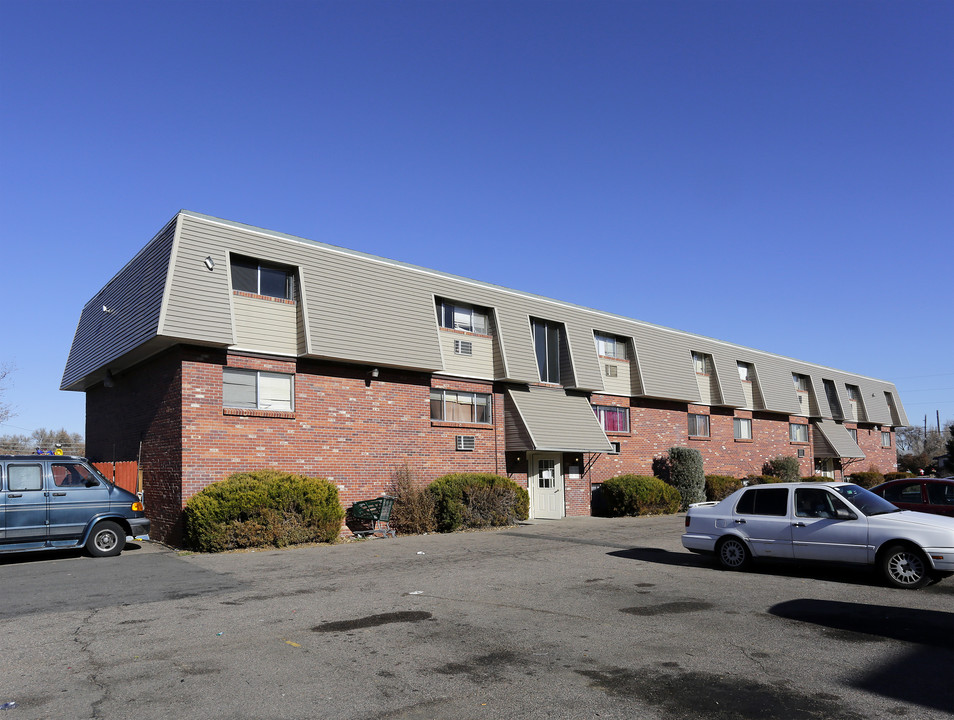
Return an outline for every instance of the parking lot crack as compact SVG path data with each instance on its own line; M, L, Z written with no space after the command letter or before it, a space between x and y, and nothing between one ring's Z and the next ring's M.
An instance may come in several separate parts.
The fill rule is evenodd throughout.
M99 718L104 717L100 712L100 708L109 698L109 685L100 678L99 672L101 665L96 660L92 645L94 634L92 626L94 618L99 614L100 609L93 609L84 617L73 633L73 640L79 651L83 664L88 670L86 677L89 683L98 691L99 697L91 703L89 718Z

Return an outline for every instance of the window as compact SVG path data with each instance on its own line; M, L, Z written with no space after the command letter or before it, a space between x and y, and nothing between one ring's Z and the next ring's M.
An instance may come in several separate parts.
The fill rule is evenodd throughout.
M809 388L809 380L807 376L793 373L793 378L795 389L800 392L808 392Z
M808 443L808 425L804 424L790 423L790 442L799 442Z
M840 402L834 382L830 380L823 380L824 387L832 415L833 418L839 419L843 418L842 408Z
M709 415L688 414L688 433L690 437L710 437Z
M898 484L885 487L883 497L887 500L891 502L922 503L922 484L916 481L909 484Z
M595 337L599 356L602 356L617 359L626 359L626 340L613 336L596 333Z
M604 372L606 377L618 377L618 368L616 365L606 364L604 366Z
M820 488L798 488L795 492L795 500L796 516L808 518L829 519L836 519L839 511L843 511L842 517L847 517L853 515L847 505L832 493Z
M883 431L881 434L881 446L885 448L891 448L891 433Z
M231 260L231 273L233 290L282 299L294 299L294 271L280 266L261 262L255 259L232 255Z
M858 402L860 398L860 392L857 386L851 385L846 385L848 397L850 401L854 402Z
M227 407L279 411L289 411L294 409L294 376L290 374L228 368L223 368L223 405Z
M595 413L604 431L609 432L629 432L629 413L628 408L622 408L603 406L592 406Z
M858 440L857 429L847 428L849 434L854 442L857 444Z
M432 389L430 393L430 415L432 420L451 422L488 424L492 423L491 402L489 394Z
M744 382L750 382L752 378L752 375L749 363L737 362L738 369L740 380Z
M58 487L90 487L97 486L99 483L89 469L82 465L77 463L55 463L51 465L54 483Z
M441 327L486 335L489 334L488 311L468 305L439 300L438 309Z
M7 466L8 482L8 490L13 492L24 491L38 491L43 489L43 473L42 466L38 464L22 465L14 465L12 464Z
M700 353L692 352L692 358L694 369L697 374L708 374L707 369L707 355Z
M561 330L559 324L542 320L531 319L531 323L535 353L541 382L560 384L560 346Z
M752 420L747 418L734 418L734 438L738 440L752 440Z
M758 488L747 490L743 493L736 507L737 514L754 515L787 516L788 488Z

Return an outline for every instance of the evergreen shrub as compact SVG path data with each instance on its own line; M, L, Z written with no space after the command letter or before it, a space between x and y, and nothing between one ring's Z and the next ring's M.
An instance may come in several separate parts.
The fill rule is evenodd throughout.
M888 481L898 479L905 479L915 477L915 474L910 472L891 472L883 474L885 481Z
M527 489L507 478L489 473L453 473L437 478L427 488L434 501L434 511L437 531L450 532L462 528L475 528L511 525L528 517L529 509L529 495Z
M344 513L339 501L337 487L326 480L272 470L261 470L230 475L226 480L210 485L189 499L185 507L185 547L202 552L216 552L240 548L274 546L278 547L307 542L333 542L339 535Z
M849 474L848 481L864 488L870 488L885 482L885 476L876 470L870 470Z
M741 480L730 476L714 475L705 475L706 497L707 501L720 501L737 490L743 487Z
M800 479L800 465L797 458L792 456L777 456L764 463L762 470L763 475L779 478L781 482L798 482Z
M705 479L702 454L694 448L678 447L671 447L668 452L669 478L668 482L678 490L682 500L681 509L686 510L690 504L706 501Z
M608 479L602 483L602 491L607 513L609 517L667 514L672 514L679 510L682 500L676 488L653 476L623 475Z

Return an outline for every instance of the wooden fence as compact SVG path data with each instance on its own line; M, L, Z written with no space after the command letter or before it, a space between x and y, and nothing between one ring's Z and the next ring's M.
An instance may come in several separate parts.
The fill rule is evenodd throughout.
M97 462L93 464L105 477L113 482L117 486L134 493L138 492L139 488L138 465L137 461L123 461L121 462Z

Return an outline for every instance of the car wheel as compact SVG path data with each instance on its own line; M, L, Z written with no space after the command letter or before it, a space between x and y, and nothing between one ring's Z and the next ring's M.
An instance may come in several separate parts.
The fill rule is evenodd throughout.
M888 548L881 557L881 570L888 583L893 587L905 589L917 589L929 584L931 578L930 567L924 555L917 549L904 545L897 545Z
M751 554L743 541L734 537L729 537L722 540L717 547L716 554L720 567L727 570L741 570L746 568L749 564L751 558Z
M105 521L97 524L93 529L86 543L86 549L93 557L106 557L118 555L122 550L125 544L126 533L120 526L113 522Z

